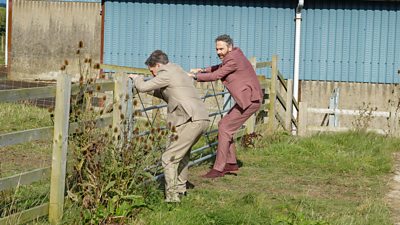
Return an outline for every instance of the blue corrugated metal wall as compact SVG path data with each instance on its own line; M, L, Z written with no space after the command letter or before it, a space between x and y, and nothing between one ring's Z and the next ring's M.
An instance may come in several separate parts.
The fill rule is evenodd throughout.
M293 5L276 1L272 3L263 3L255 4L248 1L241 1L241 3L233 4L228 1L198 1L185 1L137 1L127 2L105 1L104 63L138 67L144 67L144 62L149 54L156 49L163 49L169 56L171 61L180 64L186 69L216 64L220 62L215 53L214 39L220 34L227 33L234 39L235 44L241 48L248 57L255 56L261 61L270 61L273 54L278 54L280 58L280 67L283 74L288 75L292 74L293 40L294 31L293 14ZM259 73L267 74L270 70L260 70Z
M387 83L399 83L399 77L396 70L400 68L400 2L390 2L343 1L307 1L303 12L301 62L301 79L310 80L328 80L358 82Z
M158 0L160 1L105 1L104 63L128 66L143 67L146 58L154 49L162 49L168 54L173 62L180 64L186 69L220 63L214 51L214 38L220 34L225 33L232 35L236 45L240 47L248 57L257 56L260 61L269 61L274 53L280 56L279 67L286 78L293 78L294 30L294 10L297 1L233 1L223 0L173 1ZM318 1L306 0L303 16L301 50L300 80L317 80L384 83L396 83L400 81L396 71L400 68L400 3L384 2L346 1L342 0L332 1ZM269 75L269 69L257 72Z

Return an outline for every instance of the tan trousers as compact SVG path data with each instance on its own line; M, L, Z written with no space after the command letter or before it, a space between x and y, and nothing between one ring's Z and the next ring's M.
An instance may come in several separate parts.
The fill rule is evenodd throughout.
M179 193L184 193L186 190L186 185L188 174L188 166L190 159L190 151L193 146L200 138L203 132L207 131L209 121L203 120L185 123L181 125L176 128L178 139L170 142L166 150L162 155L162 164L164 169L165 179L166 183L165 184L166 202L179 202Z

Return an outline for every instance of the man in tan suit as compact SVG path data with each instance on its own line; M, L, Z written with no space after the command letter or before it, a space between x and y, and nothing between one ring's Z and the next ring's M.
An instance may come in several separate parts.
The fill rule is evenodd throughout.
M129 76L134 79L134 83L139 92L151 92L154 96L162 99L168 103L167 110L167 121L172 127L176 127L177 136L177 140L171 140L162 156L162 163L164 170L166 185L165 183L166 202L180 202L179 194L185 194L188 170L188 165L190 157L190 151L193 146L207 129L209 124L209 119L205 104L201 99L192 81L181 67L175 64L170 63L166 54L160 50L155 50L149 57L145 63L155 78L145 81L138 75Z

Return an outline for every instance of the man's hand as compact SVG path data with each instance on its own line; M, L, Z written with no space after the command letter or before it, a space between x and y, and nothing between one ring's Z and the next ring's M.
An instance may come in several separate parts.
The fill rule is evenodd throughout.
M135 79L134 80L139 77L141 76L139 75L135 74L131 74L130 73L129 78Z
M190 73L194 74L205 71L201 68L193 68L195 69L191 69L190 72Z

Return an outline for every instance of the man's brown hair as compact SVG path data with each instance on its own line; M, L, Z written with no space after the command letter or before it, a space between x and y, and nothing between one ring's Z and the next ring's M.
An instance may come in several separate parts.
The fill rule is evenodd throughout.
M167 54L160 50L156 50L151 53L151 54L147 59L145 63L145 65L152 67L153 67L158 63L164 64L164 65L169 63L168 57Z
M220 41L222 41L228 44L228 46L233 46L233 42L232 38L228 35L226 34L225 34L218 36L215 40L215 42Z

